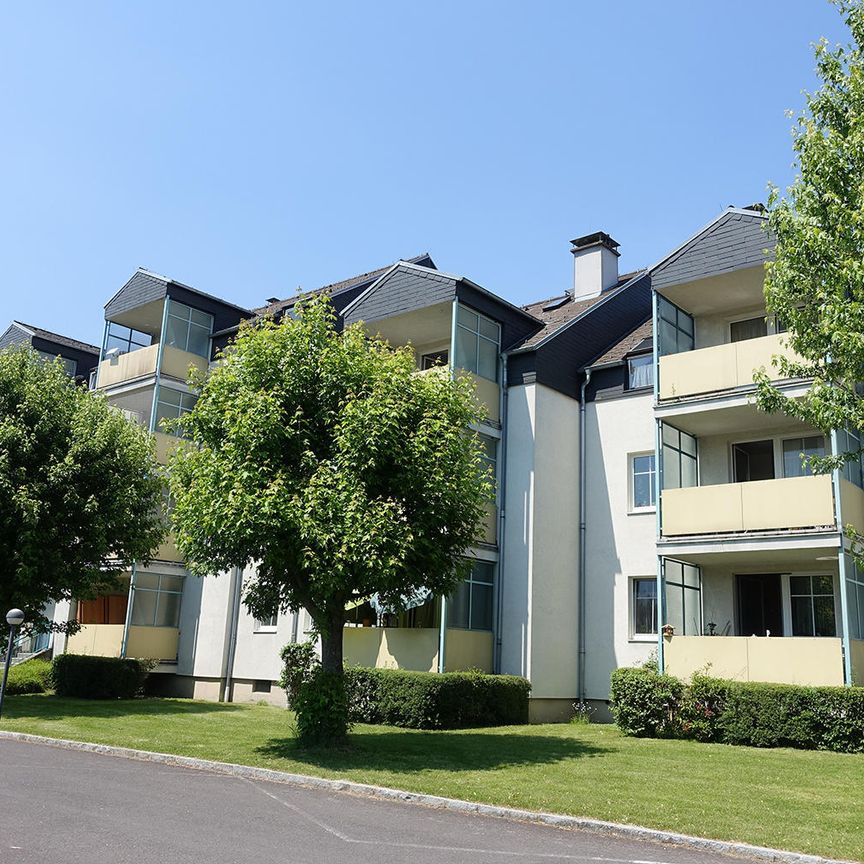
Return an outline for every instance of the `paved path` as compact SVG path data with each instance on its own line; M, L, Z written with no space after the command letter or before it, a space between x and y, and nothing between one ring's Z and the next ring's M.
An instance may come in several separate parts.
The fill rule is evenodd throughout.
M664 845L467 814L453 813L408 803L378 800L354 795L244 779L212 773L0 739L0 862L16 864L157 864L245 864L250 861L271 864L441 864L454 861L481 864L552 864L556 862L603 862L607 864L693 864L740 860Z

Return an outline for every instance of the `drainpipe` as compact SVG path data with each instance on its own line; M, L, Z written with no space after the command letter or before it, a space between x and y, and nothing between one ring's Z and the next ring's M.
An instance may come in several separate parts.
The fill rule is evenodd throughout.
M839 570L841 617L841 630L844 670L844 682L846 686L852 686L851 647L848 620L847 570L849 563L845 548L842 512L840 473L839 466L832 471L832 482L836 524L839 532L838 566ZM838 438L836 429L831 430L831 451L833 456L838 453Z
M233 679L233 673L239 623L240 604L242 589L242 568L234 568L232 575L232 591L230 611L230 626L228 640L228 648L223 669L223 683L219 701L233 701L232 687Z
M586 438L586 391L591 379L591 369L587 367L581 387L579 405L579 552L578 575L578 657L577 670L579 699L584 701L586 693L585 680L586 656L586 580L586 525L587 521Z
M493 661L493 671L497 673L501 671L504 572L505 564L505 513L507 462L507 434L506 430L508 403L507 372L507 357L505 353L502 358L501 371L501 390L500 405L501 435L496 462L498 477L498 540L499 558L496 582L497 596L495 634L495 649Z
M298 608L293 614L291 636L291 642L296 644L298 640L299 620L300 612Z

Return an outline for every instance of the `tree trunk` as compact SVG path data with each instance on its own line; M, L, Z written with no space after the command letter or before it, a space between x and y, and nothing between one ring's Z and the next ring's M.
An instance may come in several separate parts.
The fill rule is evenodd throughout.
M341 677L343 673L343 643L344 621L344 609L340 606L339 610L329 613L326 628L321 628L322 661L322 667L325 672L336 673Z

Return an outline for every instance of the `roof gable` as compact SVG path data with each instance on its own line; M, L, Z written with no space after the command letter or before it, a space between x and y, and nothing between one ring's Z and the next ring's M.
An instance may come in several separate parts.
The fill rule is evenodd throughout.
M655 290L703 278L763 264L766 259L765 249L774 245L774 239L765 232L766 218L761 212L734 208L727 209L687 241L651 268L652 280Z

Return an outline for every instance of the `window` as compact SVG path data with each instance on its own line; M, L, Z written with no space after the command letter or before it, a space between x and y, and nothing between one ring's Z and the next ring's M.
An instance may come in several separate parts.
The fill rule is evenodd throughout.
M490 436L478 433L479 438L483 448L481 455L483 466L489 473L490 478L494 485L496 481L497 473L497 454L498 440Z
M654 382L654 364L652 355L643 356L628 359L628 389L638 389L652 387Z
M198 399L197 395L183 392L163 386L159 386L158 390L156 431L166 431L163 427L163 421L175 420L191 411L194 407ZM179 430L175 430L169 434L181 435Z
M441 366L446 366L448 362L448 350L442 350L421 355L420 369L425 370Z
M210 338L212 331L213 319L211 315L172 300L169 305L165 339L165 344L206 358L210 357Z
M841 470L842 475L848 480L860 488L864 487L864 467L862 467L861 440L857 430L846 429L837 431L837 441L838 453L859 453L856 457L846 462Z
M272 687L272 682L268 680L258 679L253 681L252 686L252 693L270 694Z
M633 637L653 635L657 635L657 583L656 578L638 578L631 581L631 633Z
M132 591L133 601L131 624L138 626L178 627L182 592L182 576L144 571L139 571L135 574Z
M677 488L684 488L696 486L698 481L697 462L697 447L696 438L667 424L663 424L662 431L663 460L662 465L662 488L666 489Z
M833 580L832 575L791 575L789 579L792 631L792 636L821 636L834 637L836 633Z
M635 454L630 456L631 478L630 486L631 490L631 510L653 508L655 505L655 454L649 454Z
M39 356L47 362L53 362L59 358L63 365L66 374L71 377L75 377L77 370L77 363L74 359L70 359L58 354L53 354L43 351L38 351Z
M278 618L278 612L273 613L273 614L262 619L255 619L253 627L254 632L273 632L276 630Z
M732 445L732 468L733 482L738 483L775 479L775 466L774 443L772 439L758 441L740 442Z
M694 323L692 317L658 294L658 349L661 356L693 350L694 346Z
M151 346L152 339L150 335L113 322L108 322L108 327L103 355L103 360L109 350L118 349L123 354Z
M665 558L663 564L665 591L665 607L666 623L672 625L677 635L702 635L701 588L701 574L699 568L693 565Z
M484 630L491 631L493 627L493 599L495 564L490 562L475 561L468 577L457 589L448 601L447 608L447 622L450 627L474 630Z
M785 439L782 443L783 449L783 461L784 477L808 476L813 473L808 464L802 461L802 457L820 457L825 455L825 440L823 435Z
M762 316L736 321L730 323L730 341L733 342L743 341L768 335L768 326L766 316Z
M495 322L465 307L460 305L457 312L456 345L456 366L490 380L497 381L500 337L500 326Z
M851 561L846 573L851 570L854 575L847 578L847 592L849 611L849 621L850 637L854 639L864 639L864 573Z

